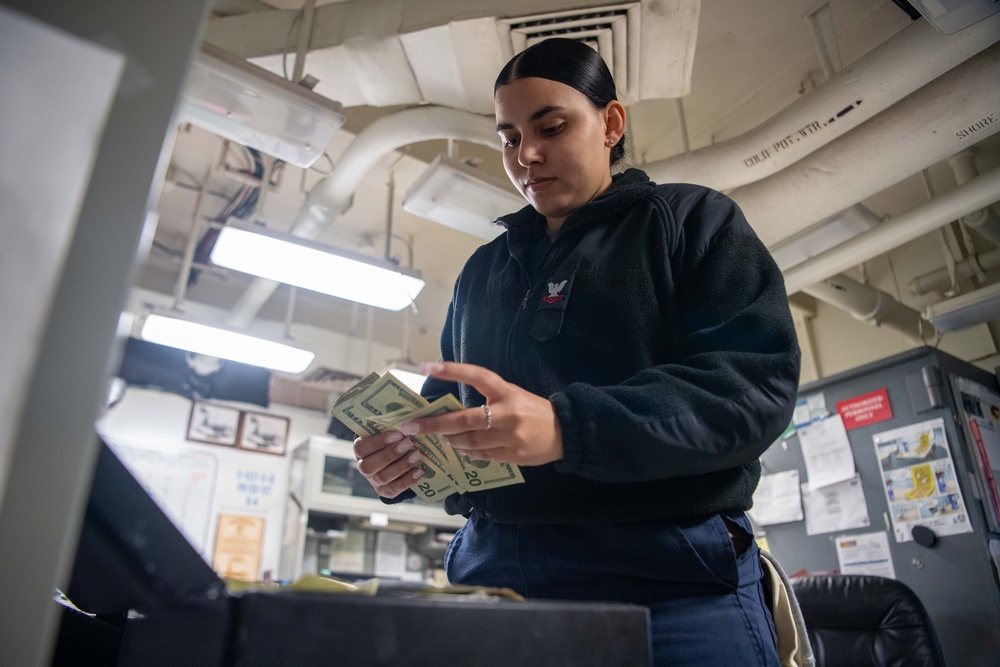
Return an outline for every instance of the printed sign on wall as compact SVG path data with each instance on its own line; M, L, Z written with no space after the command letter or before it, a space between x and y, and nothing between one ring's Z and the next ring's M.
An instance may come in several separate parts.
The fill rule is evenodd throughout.
M843 419L845 429L849 430L891 419L893 416L887 392L885 388L836 403L836 409Z
M220 575L245 581L257 581L259 574L263 543L265 519L259 516L245 516L229 514L220 514L218 524L215 549L213 560L213 567Z

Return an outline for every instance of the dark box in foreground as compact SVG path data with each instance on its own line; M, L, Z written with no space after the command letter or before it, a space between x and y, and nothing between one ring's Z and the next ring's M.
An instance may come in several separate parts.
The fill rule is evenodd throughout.
M93 653L89 627L73 634L64 622L60 655L73 656L67 665L109 664L106 656L118 655L118 666L167 667L279 666L290 665L512 667L523 665L565 665L575 667L642 667L651 664L647 608L636 605L549 601L517 601L505 598L418 594L408 587L386 582L378 596L313 593L284 590L231 594L103 442L68 596L82 608L120 621L102 636L100 656L87 663L84 653Z
M249 667L302 664L384 665L461 665L465 667L511 667L515 665L572 665L578 667L642 666L650 664L647 608L634 605L494 599L474 599L452 596L422 596L415 598L371 597L298 593L240 595L231 600L235 633L230 647L233 664Z

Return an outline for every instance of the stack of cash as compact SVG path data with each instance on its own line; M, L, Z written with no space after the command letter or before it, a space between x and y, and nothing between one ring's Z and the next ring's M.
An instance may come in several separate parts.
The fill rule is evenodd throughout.
M429 403L390 373L382 374L372 373L341 395L332 409L332 415L349 427L356 434L363 437L398 429L399 425L410 420L434 416L465 409L453 395L449 394ZM418 434L410 437L423 456L421 463L424 475L411 487L419 497L429 502L439 502L452 493L473 492L524 482L518 467L514 464L476 460L458 453L440 436L433 434Z

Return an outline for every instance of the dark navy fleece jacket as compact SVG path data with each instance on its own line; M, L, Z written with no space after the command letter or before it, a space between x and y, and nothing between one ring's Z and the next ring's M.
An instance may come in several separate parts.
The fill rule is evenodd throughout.
M758 458L791 421L799 373L799 352L780 271L733 201L718 192L695 185L655 185L638 169L618 174L606 193L571 213L539 266L530 256L544 230L544 220L530 206L499 221L508 231L473 253L457 280L441 338L443 359L481 365L553 403L563 433L565 458L555 463L521 469L527 483L448 497L445 508L452 513L478 512L497 521L531 523L628 522L749 508L760 474ZM473 387L430 379L422 392L430 398L454 392L468 408L485 402Z

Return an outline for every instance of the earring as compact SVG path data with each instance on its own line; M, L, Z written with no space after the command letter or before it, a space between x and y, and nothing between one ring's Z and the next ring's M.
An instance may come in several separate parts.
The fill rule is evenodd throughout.
M607 138L606 144L608 147L612 147L615 143L615 141L613 138L609 138L608 140Z

